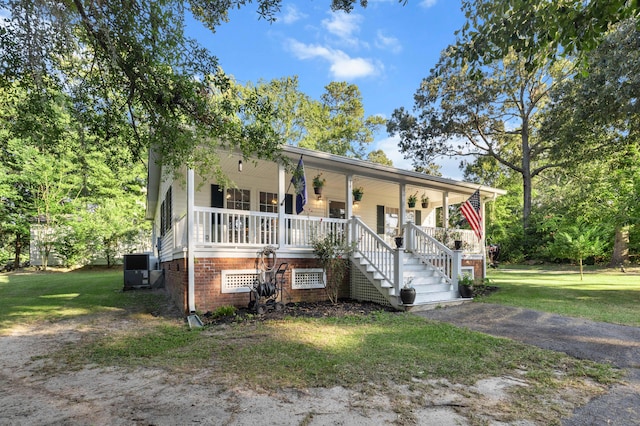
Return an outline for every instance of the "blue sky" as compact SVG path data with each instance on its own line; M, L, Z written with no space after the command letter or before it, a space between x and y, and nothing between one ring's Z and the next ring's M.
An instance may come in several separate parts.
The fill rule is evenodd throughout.
M404 6L396 0L369 0L367 8L356 7L350 14L330 11L330 0L310 0L291 2L284 1L276 23L259 20L255 3L229 12L229 22L223 24L213 34L194 25L188 28L188 33L218 57L221 67L240 83L298 75L300 90L315 99L319 99L326 85L333 81L346 81L357 85L362 95L366 115L379 115L389 118L394 109L402 106L411 110L413 106L413 96L421 81L438 60L441 51L455 40L454 31L462 27L464 20L458 0L410 0ZM388 136L385 129L380 129L371 149L383 149L396 167L411 169L411 161L403 159L398 150L397 140ZM445 177L458 178L462 175L457 169L457 161L440 159Z

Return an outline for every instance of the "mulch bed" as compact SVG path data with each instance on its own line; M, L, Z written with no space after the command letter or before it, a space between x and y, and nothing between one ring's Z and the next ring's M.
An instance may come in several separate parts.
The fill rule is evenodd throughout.
M322 302L305 302L289 303L285 304L283 309L279 311L272 309L263 314L257 314L253 311L246 308L239 308L231 315L218 315L214 312L208 312L203 315L201 319L204 325L213 325L237 323L249 323L262 322L272 320L279 320L290 317L307 317L312 318L335 317L340 317L348 315L357 316L367 316L377 311L399 312L389 306L385 306L370 302L364 302L351 299L342 299L334 304L328 301ZM488 295L498 290L497 286L475 286L473 289L473 297L479 297Z
M350 299L343 299L334 304L330 302L302 302L285 304L284 308L280 311L270 310L263 314L259 315L247 308L236 309L235 313L231 315L218 316L213 312L208 312L203 315L201 319L204 325L214 325L235 323L258 322L283 319L289 317L307 317L312 318L335 317L340 317L349 315L360 316L367 316L378 311L397 312L392 307L384 306L370 302L363 302Z

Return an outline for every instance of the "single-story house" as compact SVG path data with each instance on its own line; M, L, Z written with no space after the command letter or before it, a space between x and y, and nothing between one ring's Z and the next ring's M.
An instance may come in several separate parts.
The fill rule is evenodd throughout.
M270 263L287 265L280 275L283 303L326 300L325 275L311 245L313 239L327 234L340 235L354 243L355 249L349 260L349 272L340 296L386 304L401 309L460 299L457 282L463 272L483 278L486 262L484 234L471 231L447 228L449 206L465 203L475 193L478 215L484 219L484 204L507 192L502 190L291 146L284 146L284 153L298 169L292 173L282 164L259 160L243 163L241 155L236 153L221 153L219 157L224 171L235 183L236 187L224 187L213 180L204 180L187 168L176 173L163 169L157 153L150 152L147 200L147 219L153 220L153 239L159 266L164 272L165 287L175 303L187 313L204 312L228 305L241 307L250 304L255 284L264 278L263 258L266 252ZM408 282L416 289L416 299L408 305L400 299L401 288ZM298 207L297 198L300 179L306 183L306 204ZM316 176L325 183L318 195L312 186ZM403 247L396 247L395 236L404 236ZM462 250L454 250L453 240L462 240ZM417 204L408 204L412 195L418 195ZM361 197L354 189L363 189Z

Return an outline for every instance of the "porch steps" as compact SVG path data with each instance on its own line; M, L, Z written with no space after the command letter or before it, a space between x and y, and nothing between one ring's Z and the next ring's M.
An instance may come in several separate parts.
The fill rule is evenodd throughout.
M392 305L399 309L414 310L431 305L441 305L445 303L460 302L459 295L453 291L450 285L430 267L422 262L411 253L403 252L403 282L397 287L401 288L405 282L411 281L411 285L416 289L416 298L413 305L402 305L399 292L390 280L385 277L359 253L355 253L353 257L354 264Z

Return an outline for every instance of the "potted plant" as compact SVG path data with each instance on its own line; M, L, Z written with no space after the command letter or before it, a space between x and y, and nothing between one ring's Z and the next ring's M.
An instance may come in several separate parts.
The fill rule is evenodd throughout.
M429 199L424 191L421 197L421 204L422 208L428 208L429 203Z
M473 288L474 280L469 273L465 273L458 281L459 293L462 298L471 298L473 293Z
M414 303L416 296L416 290L411 284L414 278L415 277L411 276L405 279L404 285L401 289L400 294L402 304L406 305L410 305Z
M395 243L397 248L402 248L403 246L403 244L404 238L402 234L398 234L394 239Z
M327 180L322 177L322 173L317 174L313 179L313 184L314 192L317 196L322 194L322 189L326 182L326 181Z
M407 199L409 208L411 208L415 207L417 200L417 191L416 193L409 195L408 200Z
M360 201L362 200L363 192L363 188L361 187L354 187L352 191L352 196L353 194L354 201Z

